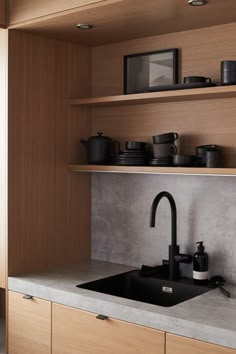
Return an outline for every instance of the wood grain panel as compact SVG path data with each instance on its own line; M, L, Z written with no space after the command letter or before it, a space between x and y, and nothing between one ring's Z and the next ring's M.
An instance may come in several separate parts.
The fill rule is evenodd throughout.
M152 144L152 136L170 131L178 132L181 137L177 141L178 152L186 154L195 154L195 146L206 144L216 144L221 145L223 150L222 159L222 167L236 167L236 129L235 120L236 110L235 99L223 99L219 100L214 100L194 102L185 102L162 104L136 105L138 106L97 108L92 109L93 114L92 127L92 133L94 134L98 131L104 132L104 134L122 142L129 140L146 141Z
M23 294L17 293L10 291L9 294L9 308L8 312L9 320L9 341L8 354L51 354L51 302L43 300L37 298L33 298L28 300L23 298Z
M166 354L221 354L235 354L236 350L220 346L214 345L199 341L166 333Z
M195 75L210 77L216 82L220 83L220 67L221 61L236 58L236 44L235 39L236 23L233 24L225 25L178 33L175 33L140 39L113 44L95 47L93 49L93 78L92 85L93 89L92 94L94 97L99 96L106 96L123 94L123 55L159 50L167 48L180 48L180 82L184 76Z
M6 27L7 23L7 1L5 0L0 0L0 27Z
M90 178L86 176L72 176L67 171L67 164L72 162L85 161L85 151L79 143L80 138L90 135L90 122L88 110L84 108L77 110L68 106L67 98L76 93L87 96L90 92L90 50L85 47L47 39L22 32L10 31L9 118L9 275L47 268L56 265L74 262L88 258L90 254Z
M1 164L0 173L0 237L0 287L5 288L6 286L6 269L7 259L6 255L7 233L7 78L8 44L8 34L7 30L0 29L0 94L0 159Z
M141 354L145 353L152 354L164 354L165 337L164 333L156 330L131 324L110 318L103 321L96 319L96 314L86 312L59 305L53 303L52 308L52 354L75 354L79 353L88 354L95 354L99 353L110 354L118 354L122 353L131 354Z
M89 5L94 3L98 3L105 0L56 0L58 1L50 0L42 0L38 1L26 0L9 0L9 23L12 24L29 20L48 15L60 12L71 9L74 9L81 6Z
M138 99L135 106L92 108L92 132L102 131L107 135L122 141L136 139L151 142L153 135L170 131L177 131L180 135L179 144L179 152L186 153L194 153L195 146L212 143L222 145L224 149L222 167L236 167L236 127L235 123L236 107L234 98L225 99L191 101L185 102L173 102L157 104L138 105ZM236 24L228 25L180 33L159 36L97 47L93 48L93 73L92 82L93 96L117 95L122 94L123 86L123 56L128 54L156 50L166 48L166 42L169 47L176 47L181 49L181 76L194 75L201 75L213 78L216 82L220 82L220 61L229 58L236 58L236 47L235 38Z
M236 20L236 4L235 0L219 0L209 1L208 5L196 8L188 5L186 0L106 0L94 4L62 13L57 14L58 16L51 16L39 18L35 20L22 23L17 23L15 27L21 27L25 29L49 35L92 45L122 41L130 39L139 38L193 29L235 22ZM53 3L53 1L45 0L41 1L19 0L9 0L13 3L23 4L24 3L30 5L29 9L21 8L22 12L26 13L28 17L31 16L32 8L37 6L38 12L44 13L43 7L49 3ZM95 28L91 31L84 31L78 32L75 25L80 22L92 23ZM56 8L58 3L63 4L67 2L63 0L58 1L54 1ZM169 43L165 42L164 48L170 47ZM10 17L10 23L17 20Z

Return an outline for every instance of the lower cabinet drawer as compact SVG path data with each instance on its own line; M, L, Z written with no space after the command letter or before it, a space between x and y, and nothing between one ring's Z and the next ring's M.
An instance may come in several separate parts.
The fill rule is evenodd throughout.
M121 321L110 318L98 319L96 314L91 313L52 303L52 354L140 354L165 354L165 333L159 331Z
M216 345L210 344L196 340L191 339L189 338L181 337L176 335L172 335L167 333L166 336L166 354L236 354L236 350Z
M8 354L51 354L51 302L32 297L26 296L22 294L10 291L9 290L8 303Z

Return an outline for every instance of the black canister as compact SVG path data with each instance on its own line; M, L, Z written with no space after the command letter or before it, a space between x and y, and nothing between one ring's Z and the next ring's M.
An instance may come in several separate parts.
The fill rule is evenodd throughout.
M228 60L226 61L222 61L221 64L221 84L224 85L235 85L236 83L236 61Z

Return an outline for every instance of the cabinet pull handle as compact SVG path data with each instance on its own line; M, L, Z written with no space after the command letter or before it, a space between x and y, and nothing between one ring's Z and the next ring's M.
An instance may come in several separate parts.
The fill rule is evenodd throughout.
M96 316L96 319L103 320L109 319L107 318L109 317L101 314L100 314Z
M26 294L23 296L23 299L25 299L29 300L33 298L33 296Z

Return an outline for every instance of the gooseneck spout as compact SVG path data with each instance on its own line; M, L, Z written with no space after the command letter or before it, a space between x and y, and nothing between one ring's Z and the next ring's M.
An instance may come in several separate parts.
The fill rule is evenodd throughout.
M153 201L151 208L150 221L150 227L155 227L156 211L158 206L161 199L165 197L167 198L170 204L171 210L171 245L173 246L177 246L177 211L175 201L173 197L169 192L163 191L157 195Z
M169 245L169 278L170 280L174 280L178 279L179 275L179 262L175 259L177 258L175 257L179 255L179 247L177 244L177 234L176 230L177 224L177 216L176 205L173 197L169 192L163 191L157 195L153 201L151 208L150 227L155 227L155 221L157 208L161 199L165 197L167 198L170 204L171 210L171 245Z
M167 198L170 204L171 210L171 243L169 246L169 259L168 263L169 267L169 279L174 280L178 279L180 274L179 269L179 263L192 263L192 256L187 254L179 254L179 247L177 244L177 214L176 205L173 196L169 192L163 191L157 195L153 201L151 208L150 223L150 227L155 227L155 221L157 208L161 199L165 197Z

